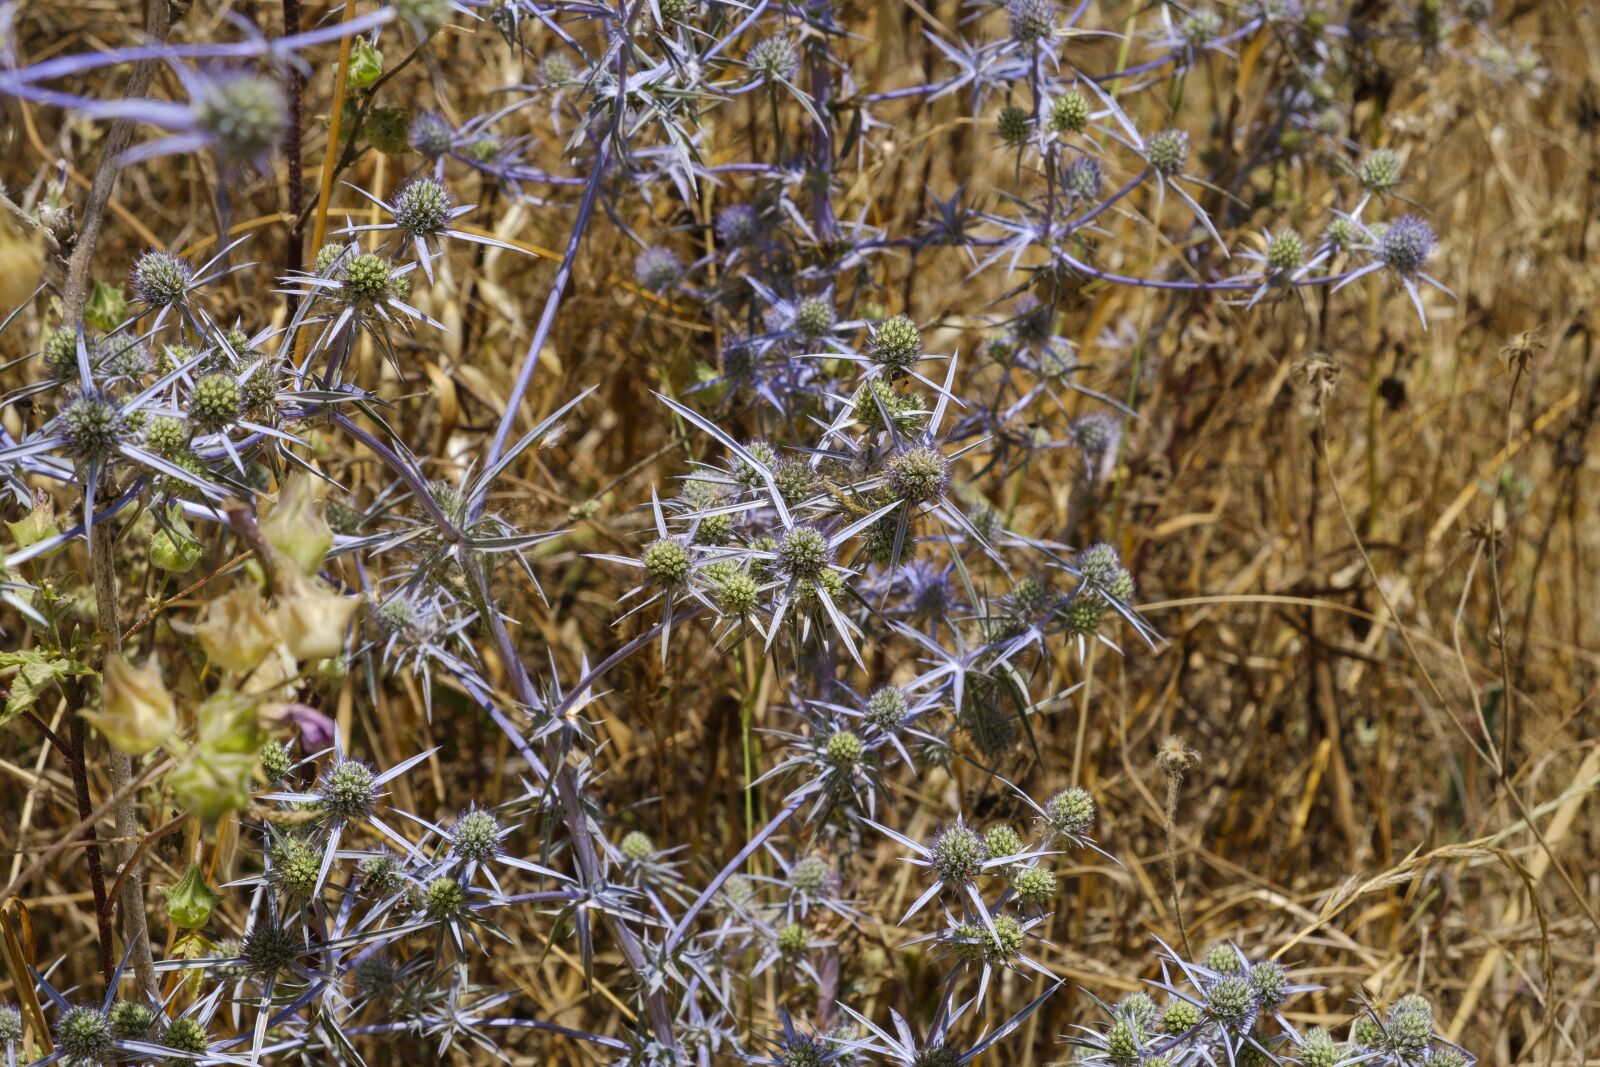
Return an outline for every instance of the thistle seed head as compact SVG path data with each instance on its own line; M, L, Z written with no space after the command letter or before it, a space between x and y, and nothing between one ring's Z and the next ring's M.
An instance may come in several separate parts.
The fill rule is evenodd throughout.
M1038 908L1044 907L1055 897L1057 890L1057 879L1054 873L1046 869L1038 867L1022 867L1013 875L1012 886L1021 902L1029 907Z
M67 1062L73 1064L96 1064L111 1055L115 1037L111 1022L106 1014L95 1008L79 1006L66 1009L57 1021L54 1033L55 1044Z
M653 856L655 851L653 843L649 836L642 832L637 830L628 832L621 840L619 848L624 858L631 863L638 864L646 862Z
M1053 0L1010 0L1006 7L1011 38L1019 43L1032 44L1046 39L1054 35L1056 11Z
M195 123L210 136L220 157L229 162L241 162L263 156L281 141L288 113L283 91L275 79L253 74L240 74L221 78L208 84L194 103Z
M1146 160L1157 173L1168 178L1178 175L1184 167L1189 151L1189 136L1186 131L1171 129L1154 134L1147 141L1145 154Z
M264 922L256 925L245 938L240 952L250 973L262 977L274 975L286 968L302 954L305 946L289 929Z
M672 287L683 273L679 258L671 249L664 246L652 246L642 251L635 260L634 277L640 286L651 292L660 293Z
M324 811L331 817L344 820L364 818L373 812L378 798L378 789L373 772L367 764L356 760L344 759L333 764L324 771L318 783L318 793Z
M670 538L664 538L654 542L646 548L643 557L645 573L652 583L670 588L677 588L686 583L691 570L691 563L687 549L680 541Z
M903 371L915 363L923 352L923 342L920 331L911 319L904 315L895 315L879 324L872 336L869 346L869 354L875 363L890 370Z
M972 882L981 872L983 863L989 856L984 842L975 831L963 823L957 822L940 831L929 845L931 865L947 885L962 885Z
M462 813L452 828L452 851L466 861L480 863L486 862L500 853L502 824L492 812L482 808L472 807Z
M187 294L194 270L184 258L165 251L152 250L142 254L135 263L132 273L132 286L136 296L151 307L169 307L180 303Z
M421 177L408 182L395 195L390 207L397 225L410 236L423 238L439 236L447 226L453 206L453 198L443 185L430 177Z
M1081 840L1087 837L1093 829L1096 816L1096 805L1091 795L1080 787L1072 787L1054 794L1045 805L1046 822L1054 832L1073 840Z
M218 371L200 378L190 395L187 413L189 419L203 433L210 434L220 432L234 423L241 413L242 401L240 388L232 376Z
M872 693L866 704L864 718L867 723L883 733L893 733L903 725L908 712L907 700L902 690L895 686L890 685L881 687Z
M423 908L429 918L440 921L448 920L460 916L465 902L465 892L462 886L449 876L439 876L428 882L424 892Z
M1429 257L1434 247L1436 239L1432 228L1423 220L1413 215L1406 215L1396 220L1384 228L1378 242L1378 253L1386 267L1405 277L1409 277L1417 273Z
M776 547L778 569L786 577L800 581L815 580L827 570L832 561L833 552L822 532L813 526L801 525L786 531Z

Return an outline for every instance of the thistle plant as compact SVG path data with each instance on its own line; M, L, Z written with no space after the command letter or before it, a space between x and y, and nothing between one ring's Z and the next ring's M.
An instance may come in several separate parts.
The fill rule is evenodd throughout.
M1226 314L1308 330L1404 295L1424 324L1463 239L1428 220L1435 187L1365 119L1372 57L1490 32L1485 15L1418 17L1404 31L1328 3L1117 9L1034 0L916 12L917 63L877 84L866 12L829 3L364 0L305 29L299 5L214 25L158 5L135 45L58 34L32 10L0 2L0 94L51 153L101 145L93 178L68 158L14 209L58 253L19 308L0 308L7 375L0 461L12 539L0 569L8 695L0 725L24 747L43 797L62 783L94 945L46 962L7 947L15 1009L0 1007L6 1063L362 1063L399 1041L485 1063L568 1041L616 1063L963 1064L1029 1033L1065 985L1072 895L1125 894L1146 867L1116 839L1138 817L1133 792L1103 755L1115 730L1103 674L1154 661L1165 640L1141 609L1148 516L1129 488L1135 447L1187 420L1150 411L1149 365L1170 337ZM1363 1009L1343 1035L1290 1025L1299 971L1227 946L1194 963L1163 947L1157 978L1069 1036L1088 1064L1470 1065L1417 996ZM899 205L872 187L950 127L966 140ZM572 967L584 993L553 1011L524 967ZM1051 737L1077 729L1071 768L1045 760ZM1234 77L1249 108L1209 106ZM1062 450L1072 472L1056 484L1038 473ZM13 894L50 866L28 859Z

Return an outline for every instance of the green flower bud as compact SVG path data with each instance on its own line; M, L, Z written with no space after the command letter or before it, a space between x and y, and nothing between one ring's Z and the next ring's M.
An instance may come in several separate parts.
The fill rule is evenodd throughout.
M383 74L383 53L364 38L358 38L352 46L349 57L346 76L348 85L356 89L364 89L370 87Z
M197 929L204 926L213 910L223 898L209 887L199 864L191 863L182 878L166 891L164 905L168 917L174 925L186 929Z

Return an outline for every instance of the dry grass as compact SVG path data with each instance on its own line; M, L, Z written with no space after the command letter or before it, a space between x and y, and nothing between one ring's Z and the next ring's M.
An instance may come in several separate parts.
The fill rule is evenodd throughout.
M1444 1029L1491 1063L1600 1063L1600 805L1600 734L1592 702L1600 656L1597 485L1591 426L1600 394L1596 329L1599 10L1584 0L1523 3L1508 26L1538 47L1554 75L1539 97L1495 83L1460 63L1393 72L1384 127L1443 240L1435 271L1458 299L1431 298L1425 334L1400 297L1378 282L1249 312L1217 302L1113 287L1073 295L1067 321L1099 386L1122 395L1136 379L1141 413L1112 487L1091 508L1070 507L1074 460L1048 452L996 494L1015 501L1014 526L1081 544L1110 538L1133 564L1145 611L1168 643L1059 666L1088 684L1052 711L1039 735L1043 758L1011 768L1026 785L1082 781L1102 802L1101 838L1127 867L1082 866L1051 923L1044 962L1071 983L1011 1046L1024 1065L1065 1056L1055 1037L1092 1009L1077 987L1111 998L1143 979L1152 936L1180 941L1168 871L1167 782L1155 759L1163 738L1179 736L1196 756L1177 791L1172 834L1187 937L1197 951L1219 937L1259 946L1331 983L1295 1022L1338 1022L1357 992L1381 1001L1416 988L1437 994ZM496 503L533 529L567 524L569 509L595 498L600 508L539 561L551 611L534 606L528 588L506 586L525 652L541 662L547 645L569 678L581 655L602 656L621 585L579 553L629 550L651 479L675 474L695 445L647 395L683 389L715 338L695 307L663 304L633 288L622 238L603 223L590 239L530 399L529 420L593 382L602 394L562 447L523 464ZM602 800L708 870L738 849L745 821L739 723L742 665L693 638L681 641L669 673L644 656L614 674L605 703ZM555 263L493 252L456 254L421 305L454 331L411 350L411 374L385 383L440 471L457 467L483 448ZM494 728L447 694L430 728L415 685L394 683L374 706L348 685L337 707L355 745L390 763L429 736L442 747L400 798L424 815L515 793L515 764ZM953 99L906 114L876 166L846 183L843 210L905 233L921 211L920 189L985 191L1010 165ZM216 232L208 167L187 163L130 170L116 194L99 275L112 278L146 241L200 249ZM69 782L34 734L14 727L0 738L0 873L8 882L76 821ZM945 254L886 261L880 281L920 321L950 315L936 346L974 348L999 283ZM531 934L518 950L495 953L489 969L556 1021L616 1033L625 991L586 987L574 957ZM5 908L34 960L89 959L96 937L77 849L69 848ZM892 87L934 62L921 23L955 25L956 3L877 4L856 66L859 83ZM0 130L0 180L14 195L59 158L92 173L96 131L13 103ZM838 931L862 1012L933 995L935 978L900 950L897 930ZM31 60L128 39L127 5L88 2L24 13L18 44ZM517 77L492 42L453 32L406 78L467 116L485 104L458 74L488 68L475 86ZM533 248L560 248L569 226L563 199L512 208L486 187L472 221ZM257 233L251 258L276 261L284 240L281 172L235 197L234 216ZM949 813L962 784L937 772L893 786L906 833L927 832ZM1184 91L1239 114L1261 107L1271 72L1252 68L1248 51L1238 74L1191 75ZM914 894L892 848L872 840L876 912L895 915ZM308 86L308 175L326 155L321 119L333 87L326 61ZM278 307L252 283L217 310L259 324ZM402 162L365 157L347 177L374 191L394 188ZM592 1063L585 1047L547 1041L521 1047L523 1062ZM177 834L151 847L152 884L173 880ZM356 486L383 473L332 450L323 457ZM1133 354L1100 346L1102 331L1125 323L1141 341ZM331 217L365 209L335 186ZM755 725L770 721L769 688L753 702ZM222 12L196 7L189 24L215 27ZM1381 125L1371 101L1356 114L1364 132ZM275 19L269 5L243 4L239 12ZM369 351L367 377L393 376ZM648 207L623 202L643 230ZM885 677L907 664L868 663Z

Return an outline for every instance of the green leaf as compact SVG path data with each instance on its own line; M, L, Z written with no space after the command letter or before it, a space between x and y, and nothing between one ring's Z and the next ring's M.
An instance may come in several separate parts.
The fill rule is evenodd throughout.
M18 667L18 671L11 683L4 707L0 712L0 726L34 705L47 689L70 677L93 676L96 672L80 663L62 656L35 649L24 651L0 652L0 668Z
M84 309L84 318L93 326L102 332L110 332L123 322L127 315L128 310L126 298L120 286L115 286L96 280L92 292Z
M410 113L406 108L390 107L381 107L373 110L362 127L362 134L372 146L384 154L397 155L410 151L407 136L410 120Z

